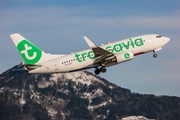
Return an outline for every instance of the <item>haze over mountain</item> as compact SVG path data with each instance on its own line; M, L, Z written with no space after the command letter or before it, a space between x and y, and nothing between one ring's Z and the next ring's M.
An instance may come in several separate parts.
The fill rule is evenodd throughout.
M142 119L146 120L146 118L160 120L164 119L171 120L175 120L180 119L180 97L170 96L141 95L137 93L133 93L129 90L118 86L114 84L109 82L105 79L94 75L90 72L84 71L62 74L29 74L24 71L14 71L12 70L21 66L16 66L4 72L0 76L0 119L12 119L12 120L16 119L37 120L41 119L46 120L78 120L93 120L115 120L122 119L126 120L131 118L134 119ZM127 117L132 116L134 117Z

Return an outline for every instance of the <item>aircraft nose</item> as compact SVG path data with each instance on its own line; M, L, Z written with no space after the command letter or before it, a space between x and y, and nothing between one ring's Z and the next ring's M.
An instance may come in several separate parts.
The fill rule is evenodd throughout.
M166 37L164 37L164 40L165 44L169 42L170 40L170 38Z

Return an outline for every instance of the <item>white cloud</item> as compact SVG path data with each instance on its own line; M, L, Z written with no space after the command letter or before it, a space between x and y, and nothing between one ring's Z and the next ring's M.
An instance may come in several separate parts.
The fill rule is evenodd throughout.
M2 17L0 27L8 29L6 28L18 27L18 26L22 27L23 25L27 26L31 25L39 27L40 26L55 27L66 26L64 25L70 26L70 25L74 26L78 25L76 26L82 28L88 26L90 30L93 26L98 27L100 28L98 29L111 28L118 28L125 29L130 28L145 29L169 29L173 30L176 29L180 29L180 23L179 25L180 15L180 11L175 11L175 12L168 15L150 16L140 16L142 15L136 16L109 16L111 17L106 16L86 15L87 10L88 11L86 7L79 7L81 8L75 7L71 8L51 7L43 7L41 8L27 8L23 10L19 9L11 10L4 10L4 11L0 13L0 14L5 17ZM92 10L90 14L95 14L96 11L93 10L93 8L88 8ZM99 14L101 14L100 11Z

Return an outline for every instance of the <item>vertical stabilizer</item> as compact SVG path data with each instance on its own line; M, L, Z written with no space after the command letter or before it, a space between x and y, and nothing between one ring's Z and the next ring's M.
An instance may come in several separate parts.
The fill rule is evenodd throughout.
M17 48L25 63L28 64L32 64L32 65L44 62L51 59L62 56L63 55L54 55L48 54L43 51L32 43L20 35L21 34L16 33L15 34L11 34L10 36Z

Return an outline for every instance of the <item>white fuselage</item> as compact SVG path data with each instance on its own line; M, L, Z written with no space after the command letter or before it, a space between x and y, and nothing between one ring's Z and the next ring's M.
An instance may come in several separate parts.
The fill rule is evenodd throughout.
M94 58L93 53L91 49L86 49L88 50L85 50L70 54L66 55L56 58L49 60L40 64L42 66L38 68L27 72L32 73L61 73L77 71L83 69L93 68L98 66L93 64ZM152 51L156 51L155 52L161 49L170 39L166 37L160 36L159 36L156 34L147 34L149 35L144 35L130 38L122 40L104 45L100 46L100 47L109 51L110 51L115 54L124 51L131 51L134 55L134 56ZM113 63L108 65L106 66L110 66L118 64L119 63Z

